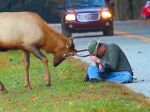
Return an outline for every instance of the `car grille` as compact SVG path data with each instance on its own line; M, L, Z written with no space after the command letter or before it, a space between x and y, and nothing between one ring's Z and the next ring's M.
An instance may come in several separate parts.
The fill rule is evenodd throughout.
M97 21L101 18L100 17L99 13L81 13L77 14L77 20L81 22L88 22L93 21Z

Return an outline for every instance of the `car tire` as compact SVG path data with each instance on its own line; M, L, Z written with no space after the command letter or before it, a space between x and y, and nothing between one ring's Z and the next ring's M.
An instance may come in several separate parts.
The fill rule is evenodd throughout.
M64 25L62 24L61 23L61 28L63 35L69 38L72 36L72 33L66 29Z
M114 33L113 29L107 29L103 31L103 35L106 36L113 36L114 34Z
M113 36L114 34L114 32L113 25L110 26L103 30L103 35L106 36Z

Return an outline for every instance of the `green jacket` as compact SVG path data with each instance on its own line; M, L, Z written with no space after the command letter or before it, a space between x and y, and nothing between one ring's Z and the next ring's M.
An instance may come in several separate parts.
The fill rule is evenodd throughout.
M115 71L113 72L122 71L129 71L132 75L132 70L128 60L124 53L118 45L114 44L104 44L106 48L104 55L102 57L98 57L101 59L101 63L100 61L101 64L105 62L106 63L109 65L110 69L110 71Z

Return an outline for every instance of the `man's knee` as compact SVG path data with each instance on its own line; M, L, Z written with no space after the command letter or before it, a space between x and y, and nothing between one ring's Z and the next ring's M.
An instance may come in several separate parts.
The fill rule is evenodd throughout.
M96 66L89 66L88 69L88 73L91 72L97 72L97 70Z
M99 72L96 66L89 66L88 69L88 73L87 73L89 77L89 79L96 78L96 79L100 79L99 74Z
M123 84L124 83L131 83L133 80L133 78L131 74L129 73L127 73L124 78Z

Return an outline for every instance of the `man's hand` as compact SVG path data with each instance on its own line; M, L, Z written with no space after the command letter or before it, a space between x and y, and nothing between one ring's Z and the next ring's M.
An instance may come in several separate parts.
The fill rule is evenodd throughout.
M100 71L104 72L103 71L103 67L102 64L98 64L100 65L98 66Z
M99 58L95 56L91 56L91 60L97 63L100 63L100 59Z

